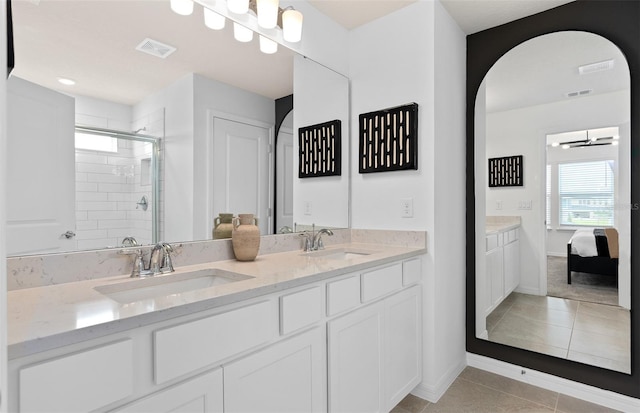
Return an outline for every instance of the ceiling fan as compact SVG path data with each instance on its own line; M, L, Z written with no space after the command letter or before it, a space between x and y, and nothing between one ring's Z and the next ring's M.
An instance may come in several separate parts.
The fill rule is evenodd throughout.
M571 141L555 144L552 146L559 146L561 145L563 149L567 149L574 148L596 146L617 145L618 138L613 136L601 137L595 137L589 138L589 131L586 131L586 139L580 140Z

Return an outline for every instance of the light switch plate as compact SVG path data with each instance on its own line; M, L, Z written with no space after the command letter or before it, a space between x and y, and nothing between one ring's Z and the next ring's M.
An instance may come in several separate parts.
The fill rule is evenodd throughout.
M413 216L413 199L411 198L405 198L400 200L401 202L401 217L406 218L412 218Z

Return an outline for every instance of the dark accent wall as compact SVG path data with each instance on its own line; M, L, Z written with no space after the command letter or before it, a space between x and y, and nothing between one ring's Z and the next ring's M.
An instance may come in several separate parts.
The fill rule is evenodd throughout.
M631 375L595 367L475 338L475 238L474 150L474 124L475 100L478 89L487 72L500 57L517 45L540 35L569 30L590 32L606 38L618 46L628 61L631 77L631 203L640 202L640 80L640 2L623 0L579 0L523 19L467 36L467 216L466 220L467 236L466 258L467 262L466 321L467 328L466 341L467 351L477 354L634 397L640 397L640 332L638 311L631 311ZM640 305L640 257L640 234L640 211L631 211L631 297L632 307Z

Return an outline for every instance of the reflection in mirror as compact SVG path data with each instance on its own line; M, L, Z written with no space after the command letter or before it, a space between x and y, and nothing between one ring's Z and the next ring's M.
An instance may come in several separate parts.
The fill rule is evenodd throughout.
M340 76L344 83L330 90L338 95L315 101L302 95L315 91L302 83L313 78L301 72L298 87L294 90L294 51L279 46L277 53L269 55L259 52L258 41L245 44L234 41L232 24L220 31L209 30L203 23L203 9L198 4L192 16L180 16L172 12L167 1L64 1L43 0L39 2L15 1L13 10L16 63L12 81L27 84L38 103L29 115L31 131L42 136L73 136L74 124L160 137L158 209L158 240L171 242L211 239L215 216L225 212L240 213L251 212L258 215L262 234L274 233L273 218L275 168L271 148L274 143L275 99L296 93L301 105L295 108L296 118L309 118L304 111L316 112L328 102L348 100L348 86L345 78L308 59L296 71L313 71L316 83L323 84L325 77ZM72 185L61 185L61 181L76 182L71 172L49 173L40 168L47 162L32 155L28 175L42 177L44 192L35 191L28 205L36 205L44 199L63 199L72 206L76 203ZM46 237L60 237L67 229L79 235L75 238L79 249L105 247L114 243L100 245L88 230L81 234L78 228L48 225ZM147 37L178 48L164 59L134 50ZM324 204L314 202L314 214L329 207L328 215L346 217L325 224L348 226L348 205L343 202ZM56 154L56 162L73 164L74 153L55 144L57 140L49 139L41 148L42 154ZM44 248L41 236L26 236L31 245L11 250L18 253L70 250L75 247ZM56 81L60 76L76 80L76 86L64 86ZM30 95L10 95L8 99L23 99L28 107L34 101ZM347 198L348 186L332 189L339 199ZM241 162L230 162L225 153L246 154ZM295 185L290 183L290 204L298 202ZM8 210L27 212L21 202ZM337 105L346 111L338 116L348 120L348 107ZM231 181L241 191L229 190ZM8 136L22 136L24 131L20 130ZM249 136L237 128L251 129ZM64 207L65 211L73 213L74 207ZM127 232L132 235L138 230L131 227ZM287 172L296 173L290 165Z
M627 62L618 48L606 39L587 32L559 32L534 38L509 51L488 72L476 98L475 134L476 258L476 337L491 341L630 374L630 247L630 212L632 208L630 184L630 77Z

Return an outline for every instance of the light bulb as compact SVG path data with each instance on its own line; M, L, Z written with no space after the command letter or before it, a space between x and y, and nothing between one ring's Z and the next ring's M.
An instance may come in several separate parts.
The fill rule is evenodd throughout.
M67 78L58 77L57 79L59 83L64 84L62 85L72 86L76 84L76 83L73 79Z
M610 143L614 146L618 146L619 145L619 141L615 140Z
M237 41L244 42L250 42L253 38L253 31L235 22L234 23L234 37Z
M244 14L248 12L249 8L249 0L228 0L227 3L227 7L230 12L237 14Z
M266 54L272 54L277 52L278 46L277 42L263 36L259 36L260 46L260 51Z
M194 4L192 0L171 0L170 5L171 9L176 13L182 15L188 15L192 14L194 8Z
M220 30L224 28L226 20L225 17L207 8L204 8L204 17L205 25L211 29L216 30Z
M566 144L562 145L562 148L564 149L568 149L571 147L569 146L571 145Z
M557 147L559 146L559 142L553 142L551 146L553 147Z
M282 16L283 32L283 36L284 40L292 43L299 42L301 39L303 17L302 13L294 9L284 10Z
M257 18L259 26L267 29L271 29L276 27L278 18L279 4L279 0L257 0Z

